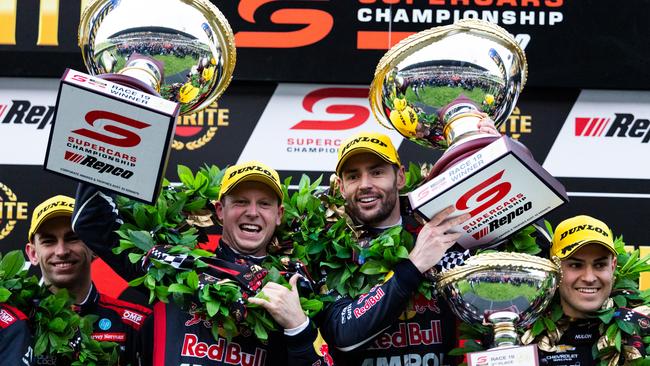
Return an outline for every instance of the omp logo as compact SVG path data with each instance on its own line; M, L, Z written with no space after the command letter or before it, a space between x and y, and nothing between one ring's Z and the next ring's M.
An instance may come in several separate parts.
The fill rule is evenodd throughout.
M29 100L12 100L12 104L0 104L0 117L2 120L1 124L23 124L34 125L39 130L52 123L55 107L53 106L33 105Z
M219 108L216 101L207 108L201 111L190 114L177 117L176 122L175 136L171 145L174 150L194 150L203 147L213 139L219 127L225 127L229 126L229 116L230 110L226 108Z
M637 138L641 138L641 143L648 143L650 140L650 119L636 118L632 113L615 113L615 117L612 122L611 118L593 117L575 117L575 136L584 137L601 137L604 133L604 137Z
M28 216L28 203L19 201L15 193L6 185L0 182L0 240L1 240L8 236L14 229L18 221L27 220Z
M0 324L2 324L2 328L6 327L10 325L16 321L16 318L4 309L0 310Z
M290 129L297 130L345 130L355 128L361 125L367 121L370 115L369 109L365 105L347 104L333 104L326 107L325 111L329 114L348 116L347 118L338 120L303 120L291 127ZM361 98L365 100L368 98L369 88L322 88L310 92L304 98L302 104L304 110L313 113L314 107L318 102L322 102L332 98Z
M121 147L133 147L138 145L141 141L140 136L133 132L113 124L103 124L97 123L96 127L95 122L104 120L114 122L138 129L143 129L149 127L149 124L124 116L111 112L98 110L94 110L87 113L84 120L91 126L103 129L105 131L111 133L111 135L107 135L91 130L84 128L71 131L73 133L111 145ZM121 137L114 137L118 135Z
M141 325L141 323L144 317L141 314L127 310L124 310L122 317L122 319L129 321L138 325Z
M127 169L124 169L102 161L92 156L88 155L83 155L68 151L65 150L64 159L72 162L78 164L86 166L96 170L101 174L109 174L120 177L125 179L129 179L133 176L134 172Z
M500 182L505 170L503 170L482 182L466 192L456 203L456 209L461 210L468 210L470 206L479 205L469 211L472 217L473 217L500 201L511 191L511 183L504 181ZM475 199L471 204L470 202L475 198Z
M235 34L236 47L259 48L294 48L307 46L319 42L329 34L333 27L334 21L332 15L326 11L312 8L297 8L294 1L262 0L240 0L238 7L238 12L242 19L253 24L257 23L255 16L264 13L268 13L269 4L273 3L277 9L271 11L269 19L274 28L291 29L291 30L257 31L240 31ZM311 0L303 3L322 4L322 0ZM287 6L278 9L279 5ZM296 30L296 26L303 26Z

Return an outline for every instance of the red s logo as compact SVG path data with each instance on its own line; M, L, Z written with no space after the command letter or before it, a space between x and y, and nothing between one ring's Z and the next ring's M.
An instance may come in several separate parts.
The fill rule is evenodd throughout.
M261 48L294 48L306 46L316 43L326 37L333 27L334 21L332 15L325 11L316 9L306 9L286 8L273 11L270 16L270 20L273 24L290 25L306 25L302 28L294 31L279 31L273 32L255 31L243 31L235 33L235 42L237 47ZM254 16L256 11L266 4L277 1L278 0L240 0L238 7L238 11L241 18L251 23L256 23Z
M342 130L351 129L359 126L368 120L370 113L369 109L365 106L357 105L351 105L335 104L327 107L325 111L330 114L335 114L352 115L348 118L340 120L303 120L290 128L297 130ZM303 108L309 112L313 112L313 108L316 103L327 98L367 98L369 91L367 88L325 88L315 90L306 95L303 101Z
M473 217L502 199L507 195L511 188L511 184L508 182L502 182L492 186L481 193L485 188L500 180L505 170L503 170L466 192L456 203L456 209L461 210L466 210L469 208L468 203L469 200L476 195L479 194L475 202L478 204L484 201L484 203L470 211L471 216Z
M81 129L73 130L72 132L83 136L115 146L122 147L134 147L140 143L141 139L136 133L111 124L102 126L104 130L113 134L121 135L121 137L110 136L86 129ZM87 113L85 117L86 122L93 127L96 120L104 119L123 124L138 129L142 129L150 126L149 124L107 111L94 110Z
M73 80L81 82L86 82L87 80L88 79L84 76L76 74L77 75L74 75L70 78Z

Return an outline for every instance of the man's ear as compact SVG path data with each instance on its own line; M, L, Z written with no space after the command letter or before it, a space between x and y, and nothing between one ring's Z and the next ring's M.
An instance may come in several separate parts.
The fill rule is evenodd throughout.
M405 170L404 166L400 165L396 172L397 177L396 178L396 183L398 190L400 190L404 187L406 182L405 175Z
M345 192L345 186L343 180L338 176L336 176L336 184L340 193L344 198L346 197Z
M29 241L25 246L25 253L26 253L29 260L32 265L38 265L38 255L35 248L35 244L30 243Z
M612 265L612 273L615 273L616 268L617 264L617 257L612 255L613 256Z
M284 214L284 205L280 205L278 209L278 216L276 220L276 226L278 226L282 223L282 219Z
M219 222L223 223L223 211L224 207L223 206L223 202L220 200L219 200L215 202L215 209L217 217L219 221Z

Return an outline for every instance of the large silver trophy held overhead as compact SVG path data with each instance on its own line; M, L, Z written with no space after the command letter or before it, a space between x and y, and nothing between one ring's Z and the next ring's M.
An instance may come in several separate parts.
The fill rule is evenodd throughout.
M223 14L208 0L91 0L83 11L79 28L79 43L88 74L68 69L62 78L57 101L57 109L45 163L46 169L75 179L97 185L135 199L150 203L155 202L164 175L177 115L197 112L207 107L223 93L232 78L236 56L233 33Z
M409 203L416 214L426 219L452 204L459 214L470 213L472 218L451 230L464 234L457 242L467 248L476 248L490 245L505 239L567 201L566 193L561 184L533 160L531 153L520 143L505 136L501 137L480 132L477 124L487 114L498 126L508 119L526 82L527 66L524 52L509 33L494 24L477 20L463 20L451 25L433 28L410 36L391 48L378 64L370 91L370 102L374 115L382 125L397 130L408 140L427 147L445 151L433 168L424 184L409 194ZM516 365L534 365L538 362L535 346L518 347L516 328L531 325L551 301L559 280L559 267L549 260L524 254L499 252L471 257L462 265L437 275L436 288L458 317L468 323L492 325L494 329L494 351L470 354L468 360L471 364L492 365L504 360L516 360Z
M451 25L436 27L417 33L401 41L387 52L377 66L370 91L370 104L376 119L383 125L397 130L408 140L424 146L445 151L433 168L423 185L408 195L411 208L419 215L427 219L449 205L456 206L457 214L470 213L472 218L454 229L464 234L457 242L467 248L484 246L506 238L568 200L563 186L539 165L525 146L509 138L479 132L478 121L487 114L498 126L508 119L526 82L527 66L524 52L511 35L499 26L480 20L463 20Z

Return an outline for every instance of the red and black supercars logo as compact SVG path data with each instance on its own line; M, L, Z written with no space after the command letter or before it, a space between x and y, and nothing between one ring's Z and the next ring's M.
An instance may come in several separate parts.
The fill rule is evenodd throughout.
M512 186L510 182L504 181L499 182L503 175L505 170L503 170L484 181L468 191L456 202L456 209L461 210L468 210L470 206L475 207L469 211L472 217L473 217L500 201L510 192Z
M575 136L582 137L603 137L626 138L640 138L642 143L648 143L650 140L650 119L636 118L632 113L615 113L615 119L599 117L575 117Z
M97 131L84 128L71 131L73 133L114 146L126 148L137 146L141 141L140 136L134 132L119 126L128 126L137 129L144 129L151 125L146 123L124 116L111 112L98 110L94 110L87 113L84 120L91 126L109 133L108 135ZM118 124L102 123L95 125L97 121L103 121L114 122Z

